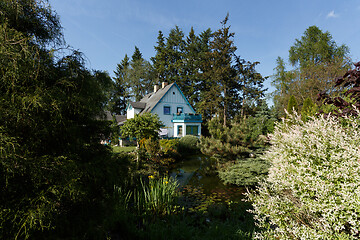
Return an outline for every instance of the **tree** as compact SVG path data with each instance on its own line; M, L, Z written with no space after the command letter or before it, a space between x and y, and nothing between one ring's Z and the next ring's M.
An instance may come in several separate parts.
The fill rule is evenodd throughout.
M294 112L298 112L298 104L295 97L292 94L290 98L291 99L289 99L287 107L287 111L289 114L293 114Z
M300 69L309 65L316 65L330 62L336 58L344 59L348 56L349 51L348 47L344 44L338 47L331 35L328 31L324 33L316 26L310 26L304 33L300 40L296 38L294 45L290 48L289 53L289 59L290 63L294 66L300 66Z
M266 78L263 78L260 73L259 73L254 69L259 62L250 63L252 62L247 62L238 56L235 56L235 63L234 68L236 72L237 76L237 80L239 85L239 89L236 89L234 95L233 93L233 98L238 99L232 104L231 109L233 117L239 111L242 118L246 117L246 108L249 108L249 101L254 103L260 100L264 97L264 92L267 90L263 88L263 83Z
M158 36L157 46L154 47L156 52L156 53L155 57L152 57L151 60L153 62L154 72L155 70L156 80L157 82L161 82L166 81L167 75L166 77L166 72L167 56L165 48L165 40L162 32L160 30Z
M209 123L209 131L212 137L201 137L200 142L201 150L203 154L214 157L221 163L222 163L234 160L243 156L247 156L251 150L249 149L250 145L250 142L246 141L246 134L249 127L245 124L238 123L233 121L230 126L224 126L222 121L218 118L213 118Z
M0 234L2 239L54 238L53 233L57 233L56 238L82 238L87 230L96 228L98 221L79 221L90 216L90 208L96 216L102 203L106 202L116 180L109 166L115 169L116 165L108 158L109 152L104 146L100 145L98 135L106 130L102 123L96 120L96 116L102 113L107 100L109 77L105 72L87 70L81 53L68 49L66 56L61 54L55 49L65 47L59 20L46 1L26 0L22 1L8 0L0 2L0 62L0 175ZM110 173L106 177L102 176L104 171ZM76 230L71 226L77 226Z
M121 115L125 115L126 113L126 107L128 102L130 98L129 86L130 70L130 64L129 59L127 55L126 54L124 58L119 65L118 63L116 71L114 71L115 75L114 79L115 83L114 84L109 107L111 112L115 114Z
M154 81L150 78L150 74L152 70L152 68L149 62L144 59L143 59L142 55L140 51L136 46L135 50L132 56L132 61L131 59L130 66L131 66L129 80L128 85L131 90L132 94L132 99L136 101L140 101L142 97L146 95L150 90L152 86L153 82Z
M335 116L340 117L358 116L360 108L360 61L354 64L355 68L346 72L343 76L337 77L335 83L335 87L339 87L342 93L341 95L337 96L332 96L324 92L319 92L317 100L323 103L321 111L326 116L330 113Z
M139 141L144 138L147 139L151 138L156 140L159 136L160 127L163 125L158 116L150 113L145 113L140 115L135 115L133 119L128 119L125 123L121 128L121 132L122 136L124 136L132 138L136 138L138 146L139 146Z
M289 51L289 60L294 69L289 71L285 71L285 62L280 58L277 59L277 66L275 75L273 77L273 84L276 88L274 95L275 104L280 112L284 109L291 95L295 96L300 106L308 96L315 103L317 93L322 91L329 92L333 91L332 84L333 79L349 67L348 47L344 45L338 46L332 38L331 34L328 32L323 33L317 26L310 26L304 33L300 40L296 39L294 44Z
M214 100L220 104L217 106L217 113L223 118L223 122L224 126L227 124L227 120L229 116L229 110L233 100L237 100L230 96L238 89L238 85L235 79L235 72L231 65L233 55L236 50L236 45L235 47L233 41L234 33L229 32L231 26L227 26L229 14L225 18L221 23L222 27L220 29L213 33L213 38L210 43L211 52L210 54L210 58L212 69L212 78L217 84L212 87L217 90L217 93L212 96ZM217 98L220 100L215 100Z
M314 104L310 98L307 98L304 102L301 111L301 118L303 121L307 121L309 118L310 117L315 116L316 112L317 112L317 108L315 104Z

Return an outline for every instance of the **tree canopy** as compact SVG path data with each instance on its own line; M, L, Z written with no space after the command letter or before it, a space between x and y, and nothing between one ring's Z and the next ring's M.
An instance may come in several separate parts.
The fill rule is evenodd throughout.
M0 184L1 188L0 197L0 234L3 239L52 238L50 231L57 231L57 236L67 238L72 225L78 225L79 219L87 216L79 216L91 207L95 212L98 205L113 186L110 174L105 180L101 175L108 168L111 161L103 161L108 158L107 150L99 142L99 134L107 131L106 126L95 118L102 113L107 101L107 93L112 81L105 72L87 70L81 53L67 48L67 54L62 54L55 49L65 48L59 20L46 1L25 0L23 1L7 0L0 3L0 121ZM93 223L87 222L77 228L73 233L84 231L84 226Z
M296 39L294 45L290 47L289 54L289 62L293 69L291 70L286 70L286 63L282 58L278 57L276 61L277 65L275 72L272 83L276 89L274 93L274 101L278 111L283 113L292 94L298 101L299 106L302 106L305 99L309 97L311 101L316 102L318 92L330 92L335 90L332 86L333 79L338 76L350 66L349 50L347 46L343 45L338 46L329 32L324 32L316 26L310 26L304 33L300 39Z

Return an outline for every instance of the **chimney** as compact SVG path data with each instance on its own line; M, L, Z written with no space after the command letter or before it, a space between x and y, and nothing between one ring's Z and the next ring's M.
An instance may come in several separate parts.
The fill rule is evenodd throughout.
M159 90L160 86L156 84L154 86L154 93L155 93Z
M164 88L169 84L167 82L162 82L162 88Z

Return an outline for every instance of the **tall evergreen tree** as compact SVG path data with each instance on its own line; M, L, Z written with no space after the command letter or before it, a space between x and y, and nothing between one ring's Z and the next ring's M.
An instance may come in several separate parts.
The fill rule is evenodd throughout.
M194 29L192 27L186 40L186 44L184 48L184 61L182 81L179 82L179 86L183 92L188 98L189 101L192 106L195 106L199 99L199 92L197 86L200 80L200 68L199 64L200 46L199 37L195 35Z
M138 101L151 90L151 86L153 83L153 79L151 79L151 75L152 67L149 62L144 59L143 58L139 48L135 47L135 50L132 56L132 59L130 63L131 70L130 71L130 75L128 81L128 86L131 90L132 96L131 94L131 98L135 101Z
M124 115L126 114L126 106L130 98L129 86L130 70L130 60L126 54L124 58L121 62L120 64L117 64L117 68L114 72L115 75L114 80L114 85L112 94L110 102L110 111L115 114Z
M183 80L182 76L184 73L184 65L183 58L185 45L184 34L182 30L177 26L173 29L171 29L169 35L166 40L167 68L166 66L167 71L167 75L166 78L168 82L176 82L182 85Z
M228 13L225 19L221 23L222 27L220 29L213 33L213 38L210 43L211 52L210 55L210 59L212 67L212 78L218 84L212 87L216 88L213 98L218 100L215 102L219 103L217 107L217 112L221 117L222 115L223 123L225 126L229 117L229 111L230 107L235 99L230 95L239 87L235 79L236 73L232 67L233 55L237 49L233 41L234 33L230 32L230 26L227 26L228 18Z
M167 60L167 56L165 46L165 40L162 32L160 30L158 36L157 41L157 46L154 47L156 52L155 56L150 59L153 63L154 70L156 78L155 78L157 83L164 81L166 81L166 76Z
M249 103L255 103L264 97L264 93L266 90L263 85L265 78L262 77L261 74L256 71L255 68L260 62L256 62L252 63L248 61L247 63L246 61L235 55L235 61L234 68L236 72L237 76L238 88L232 94L236 99L233 103L231 109L233 116L240 112L240 116L243 118L246 115L250 113L249 109L250 109Z

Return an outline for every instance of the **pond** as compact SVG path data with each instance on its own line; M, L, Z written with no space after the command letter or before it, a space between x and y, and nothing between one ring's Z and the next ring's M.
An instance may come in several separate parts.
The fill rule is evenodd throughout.
M216 161L204 155L197 155L191 157L188 159L177 163L173 169L170 174L171 177L176 177L182 191L189 192L195 192L201 195L205 195L209 197L214 196L224 201L233 201L240 202L244 197L243 193L247 190L243 187L239 187L234 185L227 185L223 184L217 175L214 166Z

